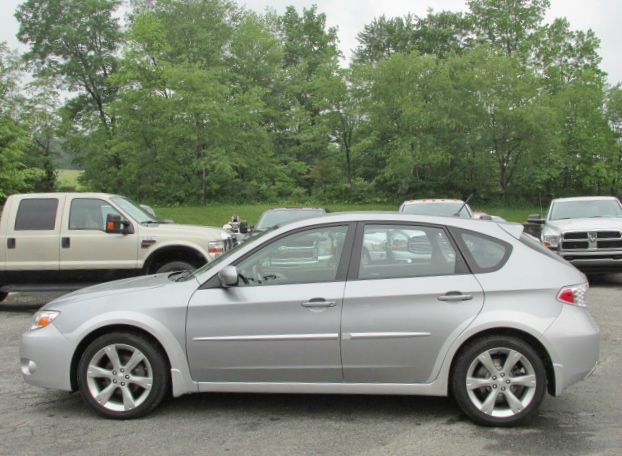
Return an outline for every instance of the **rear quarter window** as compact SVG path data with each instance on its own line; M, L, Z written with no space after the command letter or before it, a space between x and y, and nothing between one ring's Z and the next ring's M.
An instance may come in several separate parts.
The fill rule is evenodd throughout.
M507 261L512 251L512 245L499 239L476 232L453 228L452 232L458 243L471 269L475 273L480 273L493 272L502 268Z

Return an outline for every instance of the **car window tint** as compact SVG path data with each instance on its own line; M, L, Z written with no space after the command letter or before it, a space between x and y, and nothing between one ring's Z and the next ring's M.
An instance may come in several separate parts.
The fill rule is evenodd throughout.
M480 270L485 271L495 269L501 266L505 261L509 252L509 246L506 244L489 237L470 232L461 232L460 235L465 246L476 265Z
M120 215L108 202L99 199L85 198L77 198L72 201L70 210L69 225L69 230L98 230L105 231L105 223L107 215L111 214L116 215Z
M431 276L453 274L456 270L456 253L443 229L432 227L389 225L366 225L364 230L358 279L373 279L411 277Z
M54 230L58 205L58 199L54 198L46 198L44 199L23 199L19 205L16 217L15 226L15 231L26 230Z
M241 275L240 286L280 285L284 284L326 282L334 281L336 276L347 233L348 226L332 226L307 230L288 235L271 243L240 262L237 266L238 270Z

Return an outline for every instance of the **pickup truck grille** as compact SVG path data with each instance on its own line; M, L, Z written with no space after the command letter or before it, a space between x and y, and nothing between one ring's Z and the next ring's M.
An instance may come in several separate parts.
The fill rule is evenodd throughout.
M578 250L611 249L622 249L622 234L618 231L583 231L581 232L568 232L563 234L562 245L562 250Z

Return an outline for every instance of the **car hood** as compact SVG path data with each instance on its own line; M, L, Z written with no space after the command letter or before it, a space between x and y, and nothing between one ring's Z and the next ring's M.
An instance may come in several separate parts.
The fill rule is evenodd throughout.
M141 231L145 234L150 234L164 236L195 236L208 237L215 240L229 237L230 235L227 231L217 227L196 225L166 224L159 224L155 225L149 225L141 227Z
M572 231L586 231L613 230L622 231L622 218L579 218L575 219L559 220L551 221L547 221L546 226L557 230L561 232Z
M170 272L155 275L143 276L108 282L80 289L71 293L62 296L48 303L44 308L52 308L57 309L59 304L67 304L79 301L84 301L114 295L131 293L164 286L171 283L168 277L171 273Z

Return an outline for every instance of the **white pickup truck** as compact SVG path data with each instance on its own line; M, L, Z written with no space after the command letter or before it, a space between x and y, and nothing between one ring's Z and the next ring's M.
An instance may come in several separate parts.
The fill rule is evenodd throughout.
M227 232L219 228L162 223L135 203L122 196L99 193L47 193L11 195L6 199L0 219L0 302L12 291L48 291L77 289L88 284L144 274L167 272L196 268L220 255L231 246L232 240Z

